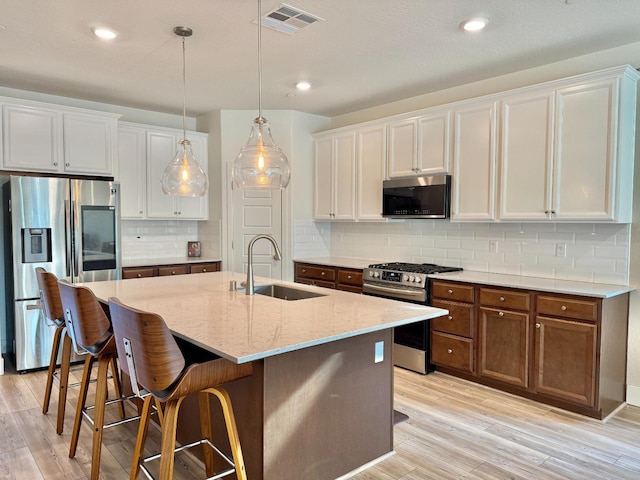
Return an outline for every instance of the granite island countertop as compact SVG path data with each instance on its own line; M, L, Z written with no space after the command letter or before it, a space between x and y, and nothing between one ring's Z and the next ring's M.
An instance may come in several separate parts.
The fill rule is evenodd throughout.
M188 275L142 278L86 283L99 300L107 302L110 297L118 297L123 303L139 309L160 314L174 334L236 363L243 363L367 333L391 328L445 315L448 310L295 283L255 277L256 285L274 283L294 288L323 294L324 296L293 301L288 301L261 295L248 296L242 290L230 291L230 281L235 280L239 286L246 276L232 271Z

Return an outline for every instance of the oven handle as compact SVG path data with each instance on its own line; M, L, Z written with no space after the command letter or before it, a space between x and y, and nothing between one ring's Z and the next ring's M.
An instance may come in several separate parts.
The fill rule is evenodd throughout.
M367 283L363 283L363 290L369 290L382 292L397 296L402 295L410 296L414 297L418 297L424 300L425 294L424 290L419 291L403 289L394 288L386 287Z

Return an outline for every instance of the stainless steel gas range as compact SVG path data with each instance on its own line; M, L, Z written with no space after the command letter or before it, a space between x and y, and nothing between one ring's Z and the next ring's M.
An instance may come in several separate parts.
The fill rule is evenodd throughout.
M448 272L462 271L462 268L442 266L431 264L396 263L389 263L373 264L363 270L363 294L404 301L425 305L429 305L430 299L430 284L429 275ZM424 374L434 370L429 360L430 337L429 320L394 328L394 364Z

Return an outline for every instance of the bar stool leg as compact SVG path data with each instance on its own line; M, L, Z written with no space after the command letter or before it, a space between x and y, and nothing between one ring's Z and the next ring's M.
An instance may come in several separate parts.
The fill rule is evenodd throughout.
M152 395L148 395L144 400L141 413L140 414L140 420L132 462L132 465L130 475L130 480L136 480L140 469L140 462L143 455L149 423L152 405L155 399Z
M102 441L104 426L104 420L107 396L107 388L108 368L113 358L106 357L98 358L98 369L96 390L95 399L95 408L92 452L91 471L90 480L98 480L99 477Z
M57 416L57 420L56 433L60 435L63 433L66 404L68 385L72 344L71 340L68 334L65 333L63 341L63 347L59 383L59 392Z
M181 397L176 400L166 402L164 412L164 419L162 432L161 458L159 475L161 480L172 480L175 460L175 449L177 422L180 405L185 397Z
M115 398L122 398L122 394L120 377L119 372L117 365L116 359L114 356L109 363L112 374L113 385L114 385ZM126 415L124 402L121 401L117 403L118 407L119 414L121 419L125 419Z
M216 396L220 402L224 416L229 441L236 470L236 476L238 480L247 480L245 467L234 415L230 398L227 391L222 388L210 388L203 391Z
M61 337L64 329L64 325L60 325L56 327L54 335L51 352L46 385L42 413L47 414L49 407L55 370L56 370L57 358L59 351Z
M80 387L77 408L76 407L75 417L71 441L70 444L69 458L73 458L75 457L78 440L82 423L82 412L86 403L86 399L90 381L92 367L94 359L93 355L87 355L85 359L83 374Z
M198 395L200 418L200 423L202 438L207 440L213 442L212 422L211 415L209 397L208 393L201 391ZM203 449L206 476L209 477L213 476L215 472L214 467L214 453L211 448L205 447Z

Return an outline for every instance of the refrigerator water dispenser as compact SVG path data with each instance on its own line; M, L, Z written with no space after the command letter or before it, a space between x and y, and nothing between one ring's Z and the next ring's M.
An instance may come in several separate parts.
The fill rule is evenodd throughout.
M22 228L22 263L35 263L50 262L52 261L51 236L51 228Z

